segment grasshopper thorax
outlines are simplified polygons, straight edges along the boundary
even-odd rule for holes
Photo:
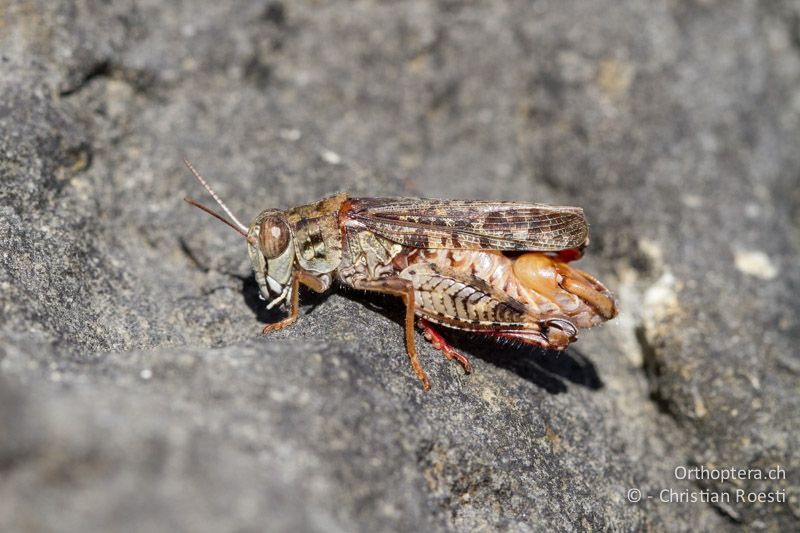
[[[271,308],[286,299],[289,295],[294,259],[293,237],[289,225],[281,211],[268,209],[258,215],[248,228],[248,252],[261,296],[270,303],[266,307]]]

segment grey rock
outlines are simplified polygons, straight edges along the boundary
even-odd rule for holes
[[[351,530],[659,530],[796,529],[800,520],[800,361],[798,354],[800,115],[800,5],[796,2],[545,2],[494,4],[429,3],[131,2],[11,3],[0,15],[0,530],[86,531]],[[240,218],[247,220],[266,207],[289,207],[341,190],[360,195],[413,195],[530,200],[583,206],[592,225],[592,245],[582,265],[616,290],[623,313],[560,356],[451,336],[472,357],[476,372],[468,377],[417,336],[433,389],[424,394],[406,360],[397,301],[339,290],[323,297],[303,292],[303,315],[296,325],[262,340],[259,328],[278,317],[259,303],[241,237],[180,201],[201,194],[180,159],[191,158]],[[661,503],[662,491],[786,491],[787,503]],[[675,467],[784,468],[785,480],[676,480]],[[632,487],[654,497],[635,504],[626,501]]]

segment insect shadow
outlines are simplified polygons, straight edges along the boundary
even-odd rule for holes
[[[470,356],[474,356],[506,369],[552,394],[559,394],[567,391],[567,381],[597,391],[604,386],[593,363],[578,350],[570,348],[563,352],[556,352],[516,343],[510,343],[463,331],[458,332],[442,327],[437,330],[455,347],[464,351]],[[399,301],[384,295],[347,290],[341,290],[337,293],[360,305],[364,305],[388,317],[402,327],[404,323],[404,311]],[[285,316],[285,310],[278,308],[268,310],[260,297],[255,275],[237,276],[243,283],[242,294],[245,302],[261,323],[274,323]],[[304,314],[310,313],[330,296],[332,290],[322,294],[301,287],[300,299],[304,308]]]
[[[512,343],[465,331],[455,331],[441,326],[437,331],[457,349],[513,372],[522,378],[540,387],[551,394],[559,394],[567,391],[567,381],[594,390],[600,390],[604,385],[593,363],[578,350],[570,348],[561,353],[518,343]],[[404,323],[404,309],[397,299],[374,293],[366,293],[346,290],[338,292],[344,297],[382,313],[402,327]]]
[[[471,354],[515,373],[552,394],[567,392],[567,381],[594,390],[600,390],[604,385],[597,372],[595,365],[579,351],[573,348],[560,352],[535,347],[522,344],[507,344],[501,341],[473,334],[460,335],[449,331],[445,333],[449,342],[453,338],[453,343]]]

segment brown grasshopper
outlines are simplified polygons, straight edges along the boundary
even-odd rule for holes
[[[190,198],[184,199],[232,227],[247,239],[248,251],[261,297],[267,301],[267,309],[288,302],[289,316],[262,329],[264,334],[292,325],[298,318],[298,294],[301,283],[320,293],[329,289],[334,280],[356,289],[399,296],[405,304],[405,342],[412,366],[427,391],[431,385],[418,360],[415,344],[415,324],[421,328],[426,338],[449,359],[456,359],[468,374],[472,371],[469,360],[450,346],[435,329],[436,325],[561,351],[578,338],[578,328],[588,328],[617,315],[616,303],[610,291],[591,275],[569,266],[567,262],[580,258],[588,240],[588,229],[582,209],[531,203],[400,198],[351,198],[344,192],[310,204],[283,210],[265,209],[246,228],[230,211],[188,160],[183,161],[229,217],[230,221]]]

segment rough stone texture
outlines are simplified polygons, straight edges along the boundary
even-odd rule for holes
[[[449,2],[166,2],[150,1],[0,2],[0,531],[517,530],[652,530],[797,529],[800,522],[800,326],[798,320],[800,223],[800,2],[637,1],[467,3]],[[322,297],[304,293],[304,315],[295,327],[261,340],[256,332],[278,315],[261,310],[240,237],[180,201],[187,194],[202,196],[180,161],[187,154],[245,220],[267,206],[291,206],[343,189],[355,194],[525,199],[584,206],[592,226],[592,247],[582,265],[618,292],[623,312],[613,323],[584,334],[576,347],[562,356],[452,338],[474,357],[475,374],[467,377],[417,337],[434,390],[423,394],[404,356],[398,304],[390,299],[340,292]],[[787,490],[785,504],[669,504],[656,501],[661,490]],[[732,483],[675,480],[673,470],[679,465],[786,469],[787,480]],[[657,498],[632,505],[625,494],[635,486]]]

